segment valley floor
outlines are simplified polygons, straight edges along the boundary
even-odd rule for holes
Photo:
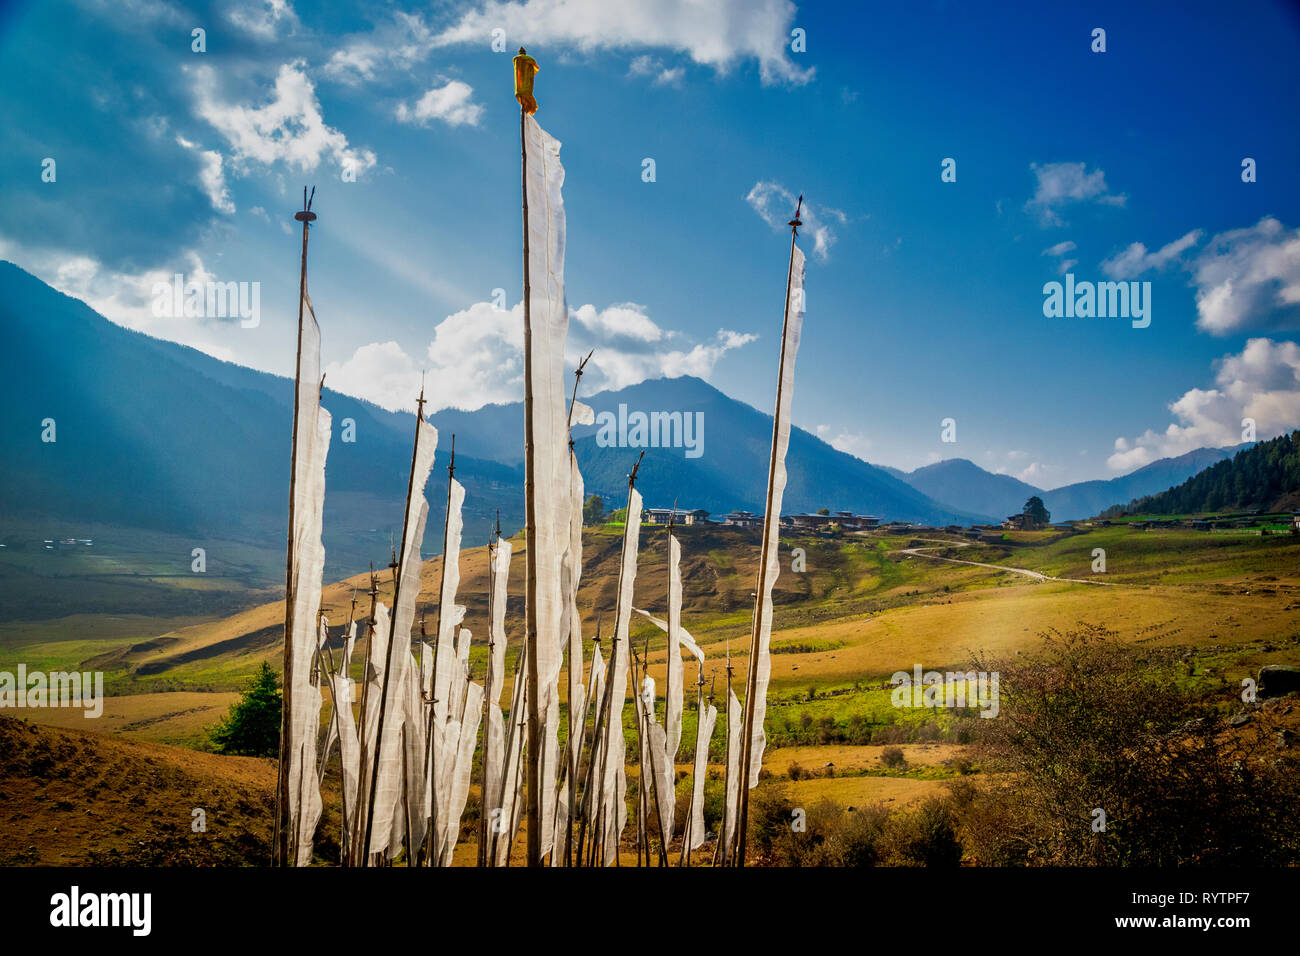
[[[1034,653],[1050,636],[1083,622],[1104,626],[1125,643],[1165,651],[1184,659],[1186,687],[1232,706],[1245,679],[1266,664],[1300,664],[1300,539],[1290,535],[1210,535],[1182,529],[1149,531],[1110,527],[1083,534],[1016,535],[999,545],[968,546],[954,538],[880,534],[782,540],[782,572],[778,583],[765,769],[800,804],[829,798],[844,806],[907,805],[940,793],[956,779],[987,780],[951,713],[893,707],[889,680],[896,671],[965,669],[975,661]],[[259,862],[272,814],[273,763],[196,752],[262,660],[278,663],[283,604],[272,601],[216,620],[135,617],[101,621],[92,615],[60,622],[10,623],[0,633],[0,669],[71,667],[104,671],[109,690],[102,717],[89,721],[77,710],[0,711],[0,840],[10,862],[76,862],[174,857],[212,862]],[[729,651],[737,689],[744,680],[757,535],[728,529],[681,529],[687,590],[684,621],[706,652],[705,688],[721,701]],[[618,534],[599,528],[588,533],[581,604],[588,631],[611,626]],[[666,578],[664,534],[647,528],[637,582],[637,605],[662,615]],[[481,635],[486,611],[486,556],[482,548],[463,552],[460,602],[471,607],[466,625]],[[358,619],[368,615],[367,574],[326,586],[324,603],[335,647],[356,589]],[[659,630],[635,619],[632,639],[648,642],[652,676],[664,687],[664,644]],[[440,558],[425,562],[422,610],[434,618]],[[210,833],[220,826],[223,839],[200,844],[190,836],[190,813],[206,807]],[[520,618],[523,542],[517,541],[509,616]],[[711,753],[711,777],[721,779],[721,731]],[[806,572],[793,573],[787,548],[805,551]],[[683,741],[694,735],[694,700],[687,705]],[[473,861],[471,826],[456,859]],[[484,649],[478,639],[470,661],[482,675]],[[1106,573],[1092,572],[1096,548],[1105,550]],[[335,783],[333,771],[326,778],[328,820]],[[892,746],[903,751],[888,767],[881,755]],[[696,680],[696,667],[687,663],[687,684]]]

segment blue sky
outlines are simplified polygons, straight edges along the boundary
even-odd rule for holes
[[[907,468],[958,456],[1046,487],[1124,472],[1161,456],[1241,441],[1241,419],[1253,418],[1260,439],[1300,424],[1300,132],[1300,12],[1282,2],[1052,5],[844,4],[755,0],[632,2],[588,0],[429,4],[58,0],[4,4],[0,19],[0,254],[121,323],[254,367],[286,374],[292,369],[298,245],[290,229],[304,183],[317,186],[310,275],[330,385],[396,407],[411,404],[424,368],[437,405],[509,400],[520,395],[518,110],[511,95],[510,55],[522,42],[540,62],[538,120],[564,144],[572,348],[596,348],[589,384],[619,386],[657,375],[698,374],[737,399],[771,408],[787,249],[783,228],[794,193],[806,195],[807,314],[796,376],[795,422],[866,460]],[[261,283],[262,322],[155,317],[152,287],[173,275]],[[1079,281],[1151,281],[1151,325],[1140,330],[1122,318],[1044,318],[1042,287],[1067,271]],[[940,442],[942,419],[955,418],[957,443]],[[940,181],[943,159],[956,159],[956,182]],[[1256,160],[1256,182],[1241,181],[1245,157]],[[1092,52],[1094,28],[1105,29],[1105,52]],[[205,53],[192,51],[194,28],[205,30]],[[44,159],[55,159],[55,182],[41,180]],[[643,182],[644,159],[654,159],[655,182]]]

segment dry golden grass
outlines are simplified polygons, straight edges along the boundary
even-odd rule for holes
[[[117,862],[154,862],[159,856],[171,862],[195,865],[268,863],[276,776],[274,761],[199,753],[188,749],[100,734],[44,727],[0,715],[0,864],[82,865],[92,861],[92,854],[118,854]],[[206,832],[193,832],[193,809],[205,810]]]
[[[766,751],[763,765],[774,774],[785,775],[790,764],[795,763],[808,772],[821,773],[827,763],[832,763],[836,774],[883,770],[880,756],[885,746],[826,745],[785,747]],[[898,744],[909,767],[940,767],[953,758],[967,755],[969,748],[962,745],[942,743]]]
[[[81,708],[29,708],[10,711],[11,716],[45,726],[97,733],[116,733],[132,739],[192,744],[205,736],[205,731],[224,717],[232,704],[239,699],[239,694],[232,692],[175,692],[105,697],[102,716],[89,719]]]
[[[901,608],[870,619],[841,621],[777,632],[773,640],[838,641],[846,645],[832,651],[775,655],[772,664],[772,684],[775,689],[885,677],[898,670],[910,671],[916,663],[936,668],[966,664],[974,651],[998,655],[1029,651],[1041,644],[1040,633],[1049,628],[1066,629],[1079,621],[1100,622],[1117,631],[1120,640],[1161,644],[1202,644],[1216,636],[1213,645],[1241,643],[1285,634],[1295,627],[1298,618],[1278,596],[1222,594],[1204,590],[1190,593],[1180,589],[1119,586],[1103,589],[1080,585],[1050,583],[1017,585],[951,595],[949,602]]]
[[[786,784],[792,800],[805,806],[824,798],[828,798],[846,807],[862,807],[877,803],[904,805],[920,801],[929,797],[943,795],[946,781],[894,777],[858,776],[851,777],[813,778]]]

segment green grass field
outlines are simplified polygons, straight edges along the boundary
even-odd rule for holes
[[[1119,523],[1078,534],[1031,532],[1010,534],[999,545],[966,545],[951,536],[865,535],[785,537],[775,599],[772,682],[767,727],[774,744],[838,743],[883,734],[901,740],[953,740],[961,724],[949,711],[895,709],[882,685],[895,670],[961,668],[980,652],[999,654],[1033,650],[1043,631],[1085,621],[1114,628],[1123,640],[1183,649],[1190,657],[1188,680],[1199,686],[1223,686],[1269,662],[1293,662],[1300,635],[1300,539],[1294,536],[1165,529],[1138,530]],[[264,659],[278,665],[282,606],[252,592],[222,591],[227,580],[160,576],[161,555],[153,551],[147,574],[113,575],[110,569],[123,558],[108,552],[63,565],[69,585],[90,571],[103,587],[130,587],[137,579],[149,582],[153,613],[107,613],[0,623],[0,668],[64,669],[93,662],[114,697],[172,692],[228,694],[246,682]],[[708,655],[703,678],[720,706],[725,694],[727,651],[732,655],[734,687],[744,687],[758,533],[702,526],[681,530],[686,586],[684,622]],[[607,525],[588,532],[581,607],[588,636],[599,618],[608,648],[620,531]],[[471,608],[465,625],[475,632],[470,669],[481,680],[486,666],[486,558],[481,548],[463,552],[460,601]],[[666,581],[664,531],[647,526],[643,534],[635,604],[663,615]],[[630,633],[640,652],[649,647],[650,671],[662,696],[665,685],[665,637],[656,627],[634,614]],[[1033,571],[1050,576],[1103,581],[1112,587],[1037,581],[1009,572],[905,554],[914,547],[934,548],[933,554]],[[247,603],[235,615],[184,614],[197,585]],[[332,622],[341,625],[357,578],[326,586],[324,607]],[[426,561],[421,606],[435,607],[440,560]],[[688,661],[685,748],[693,739],[695,665]],[[522,601],[511,595],[509,666],[514,667]],[[35,567],[46,557],[17,553],[0,557],[0,567]],[[1092,572],[1095,548],[1106,551],[1106,573]],[[805,551],[803,574],[790,568],[794,547]],[[521,584],[522,554],[512,577],[512,592]],[[712,755],[722,757],[720,731]],[[360,654],[352,671],[360,678]]]

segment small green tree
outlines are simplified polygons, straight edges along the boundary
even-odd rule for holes
[[[260,670],[242,694],[240,701],[232,705],[226,717],[209,733],[217,753],[232,755],[270,757],[278,757],[282,707],[282,696],[277,676],[267,663],[263,662]]]
[[[583,507],[583,520],[585,525],[594,526],[603,523],[605,519],[605,511],[603,499],[599,496],[592,494],[586,500]]]
[[[1045,527],[1050,521],[1050,513],[1046,508],[1041,498],[1033,495],[1024,505],[1023,512],[1032,526],[1037,527]]]
[[[823,516],[829,516],[830,512],[828,508],[824,507],[818,509],[816,513]]]

